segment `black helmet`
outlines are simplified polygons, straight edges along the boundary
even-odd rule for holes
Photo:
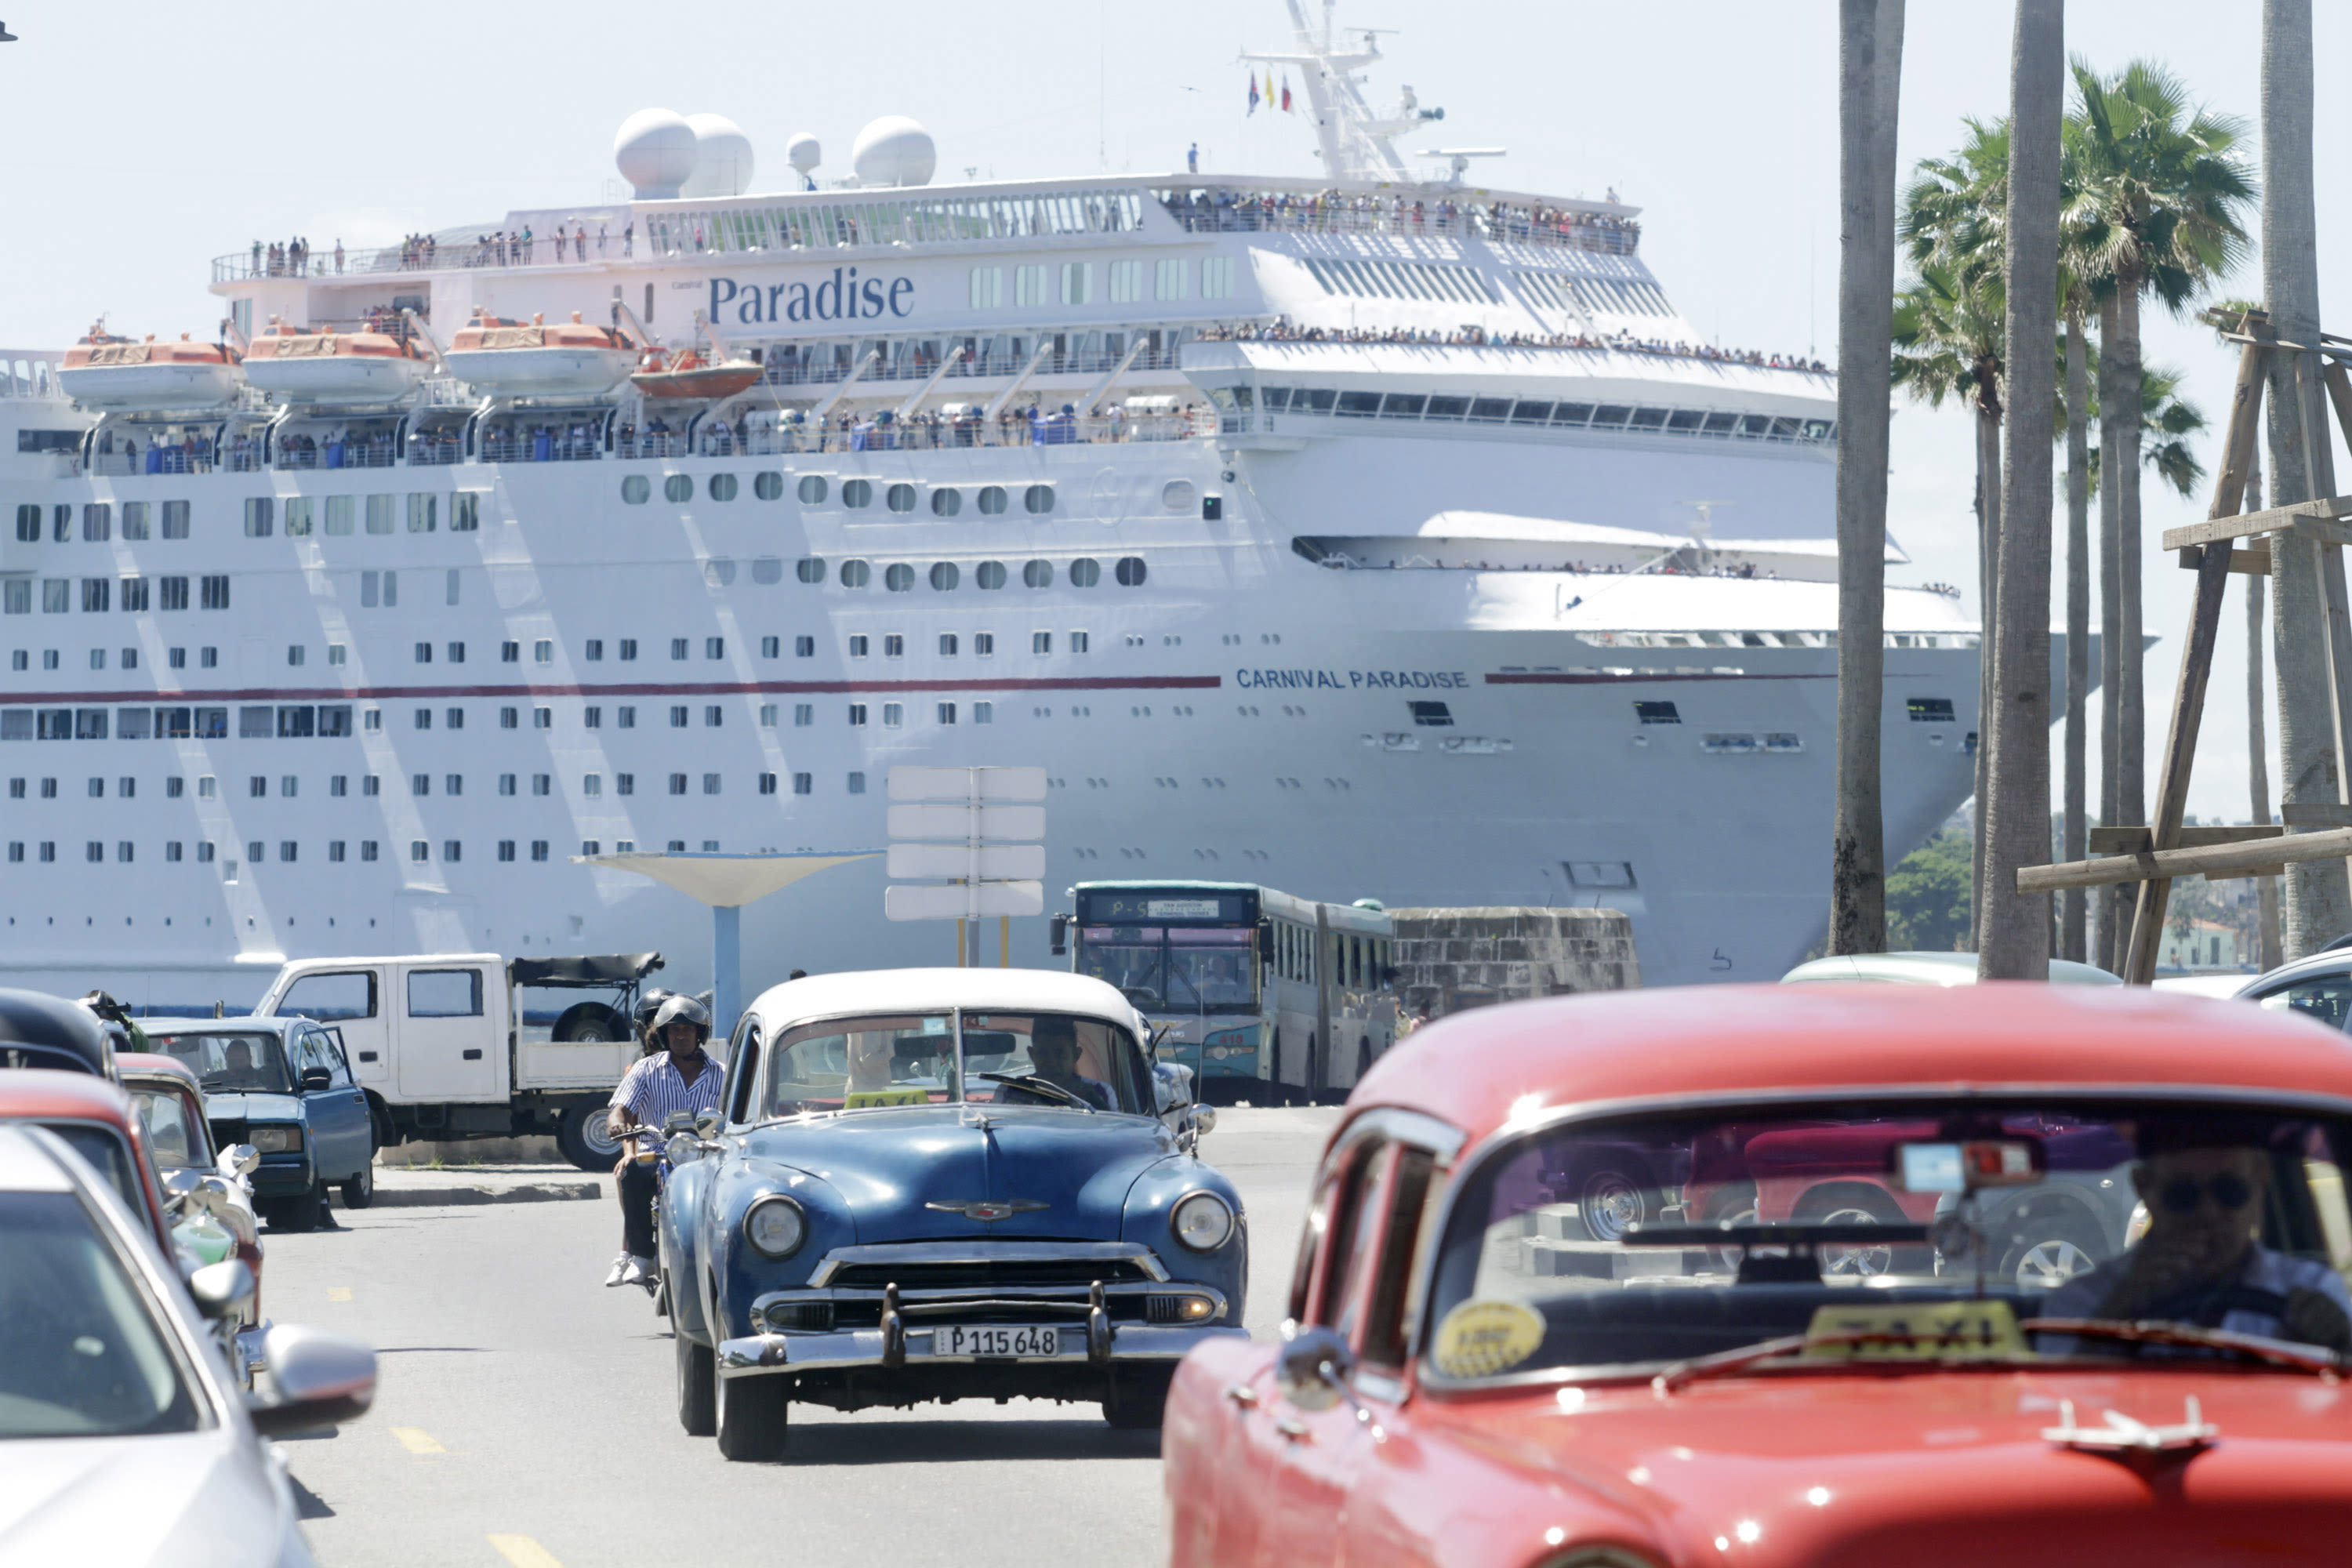
[[[677,994],[666,989],[653,988],[642,992],[633,1010],[633,1022],[640,1034],[649,1029],[662,1004]]]
[[[673,994],[664,1001],[655,1016],[651,1031],[657,1041],[663,1039],[668,1027],[676,1022],[685,1022],[694,1026],[699,1041],[707,1041],[710,1032],[710,1015],[707,1007],[694,997],[683,994]]]

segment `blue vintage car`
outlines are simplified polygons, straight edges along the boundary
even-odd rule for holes
[[[157,1020],[147,1031],[152,1049],[175,1057],[194,1072],[204,1091],[206,1115],[219,1146],[250,1143],[260,1155],[249,1180],[256,1207],[275,1230],[309,1231],[327,1216],[330,1187],[338,1188],[346,1208],[364,1208],[373,1198],[374,1124],[364,1091],[354,1082],[339,1035],[303,1016]]]
[[[793,1401],[846,1410],[976,1397],[1033,1396],[1098,1404],[1114,1426],[1156,1426],[1175,1362],[1204,1338],[1242,1334],[1247,1232],[1235,1189],[1192,1151],[1214,1113],[1189,1103],[1181,1075],[1153,1076],[1142,1019],[1115,987],[1087,977],[1043,971],[949,969],[855,973],[799,980],[764,992],[740,1020],[729,1045],[727,1111],[669,1141],[675,1167],[660,1206],[661,1266],[675,1331],[678,1412],[689,1434],[714,1435],[730,1459],[780,1457]]]

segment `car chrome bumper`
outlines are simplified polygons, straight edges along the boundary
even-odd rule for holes
[[[721,1377],[840,1369],[919,1369],[926,1366],[969,1366],[979,1358],[935,1356],[930,1351],[935,1327],[903,1327],[822,1331],[769,1332],[719,1342],[716,1365]],[[1003,1363],[1009,1366],[1128,1365],[1174,1363],[1197,1344],[1216,1338],[1247,1338],[1246,1330],[1230,1323],[1192,1326],[1122,1324],[1105,1329],[1073,1324],[1061,1326],[1059,1352],[1051,1357],[1028,1357]]]

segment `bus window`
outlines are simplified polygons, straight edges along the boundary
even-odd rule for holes
[[[1160,928],[1090,926],[1082,928],[1079,971],[1118,987],[1137,1006],[1148,1008],[1164,1006]]]

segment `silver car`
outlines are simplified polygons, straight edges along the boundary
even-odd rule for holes
[[[203,1320],[235,1314],[253,1289],[250,1269],[236,1259],[198,1269],[184,1289],[147,1233],[99,1176],[54,1135],[40,1128],[0,1124],[0,1530],[10,1562],[197,1563],[292,1568],[311,1563],[283,1464],[265,1436],[338,1422],[363,1413],[373,1396],[374,1354],[363,1344],[312,1331],[277,1327],[264,1341],[269,1400],[250,1401],[239,1393]]]

